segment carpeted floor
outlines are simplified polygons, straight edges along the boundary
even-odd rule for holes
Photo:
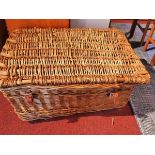
[[[6,98],[5,99],[1,93],[0,94],[0,134],[107,134],[105,135],[114,134],[121,134],[119,135],[127,134],[132,135],[136,134],[141,134],[141,132],[131,108],[130,104],[129,104],[125,107],[121,109],[104,111],[93,113],[82,114],[78,114],[73,116],[58,118],[53,119],[46,121],[39,121],[31,123],[29,122],[22,122],[17,116],[10,105]],[[143,52],[141,52],[141,48],[137,47],[135,43],[137,38],[133,37],[134,42],[132,44],[132,39],[131,41],[132,45],[140,56],[145,58],[143,59],[150,61],[150,56]],[[112,25],[121,29],[125,32],[129,30],[130,26],[131,25],[125,24]],[[140,34],[136,30],[136,36]]]

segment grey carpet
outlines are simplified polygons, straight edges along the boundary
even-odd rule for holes
[[[151,78],[151,83],[147,85],[143,85],[135,87],[135,88],[130,98],[130,102],[133,109],[134,113],[135,116],[142,133],[142,134],[147,135],[155,135],[155,72],[149,64],[145,61],[145,65],[147,70],[149,71]]]
[[[147,135],[155,135],[155,66],[153,69],[149,64],[151,59],[155,53],[155,49],[150,43],[149,48],[150,50],[146,51],[148,52],[143,52],[142,47],[137,46],[137,42],[139,46],[139,44],[142,34],[139,29],[140,28],[137,28],[134,36],[130,41],[131,45],[134,49],[136,53],[141,59],[146,68],[149,72],[151,76],[151,83],[148,85],[146,85],[136,86],[132,94],[131,93],[130,101],[135,117],[142,133],[142,134]],[[129,31],[131,25],[129,24],[113,24],[112,26],[120,29],[125,33]]]
[[[140,86],[137,86],[134,90],[130,98],[130,102],[132,106],[135,116],[142,133],[143,134],[147,135],[148,134],[150,135],[155,134],[155,104],[154,104],[152,95],[153,91],[152,85],[144,85]]]

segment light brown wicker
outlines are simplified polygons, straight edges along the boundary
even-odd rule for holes
[[[10,37],[7,41],[0,55],[1,69],[1,87],[10,86],[14,86],[24,84],[36,84],[45,85],[49,84],[52,85],[69,84],[102,83],[131,83],[129,84],[138,83],[145,83],[149,81],[149,75],[140,61],[137,55],[133,51],[126,39],[124,35],[119,31],[115,29],[41,29],[36,28],[32,29],[21,29],[14,32],[10,34]]]
[[[130,93],[134,85],[148,83],[150,80],[150,76],[136,54],[135,54],[123,33],[118,30],[113,28],[109,29],[49,29],[33,28],[31,29],[20,29],[11,33],[4,46],[0,55],[0,84],[3,89],[2,89],[15,107],[16,111],[23,120],[32,120],[41,118],[52,117],[63,115],[69,115],[75,113],[90,111],[96,111],[106,109],[116,108],[124,106],[127,102]],[[21,95],[22,91],[27,91],[25,89],[32,90],[30,99],[25,96]],[[52,105],[54,108],[50,109],[45,106],[47,103]],[[34,95],[39,97],[40,101],[36,102]],[[17,105],[21,105],[26,108],[17,108]],[[34,108],[40,104],[42,108]],[[25,105],[30,105],[30,109]],[[33,86],[35,85],[44,85],[42,86]],[[10,86],[19,86],[13,88]],[[53,89],[56,93],[53,94]],[[54,106],[53,105],[60,105],[58,106]]]

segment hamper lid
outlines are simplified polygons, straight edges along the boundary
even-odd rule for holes
[[[117,83],[138,84],[149,83],[150,77],[148,73],[138,57],[133,50],[122,32],[114,28],[102,29],[50,29],[32,28],[30,29],[19,29],[12,32],[6,42],[0,54],[0,82],[1,86],[14,86],[23,84],[54,85],[81,84],[109,83],[107,84]]]

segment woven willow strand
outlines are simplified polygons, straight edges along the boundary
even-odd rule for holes
[[[150,77],[148,73],[140,61],[138,57],[133,51],[125,37],[119,30],[115,29],[49,29],[33,28],[31,29],[20,29],[12,32],[7,40],[5,45],[2,50],[0,54],[0,84],[2,87],[9,86],[14,86],[23,84],[54,85],[78,84],[95,83],[128,83],[130,84],[139,83],[139,84],[148,82]]]

